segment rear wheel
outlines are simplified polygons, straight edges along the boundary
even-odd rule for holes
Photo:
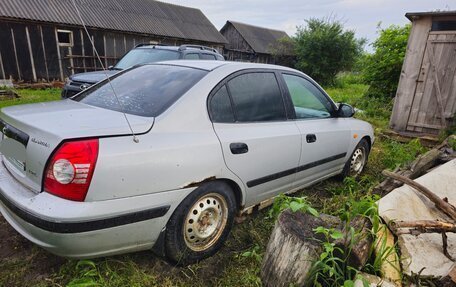
[[[352,176],[355,177],[359,175],[364,169],[367,163],[368,159],[369,151],[370,153],[369,145],[366,139],[362,139],[358,144],[350,157],[347,161],[342,172],[341,177],[342,179],[348,176]]]
[[[236,204],[233,192],[229,185],[223,182],[215,181],[206,183],[199,187],[180,203],[169,220],[166,231],[166,253],[168,258],[175,263],[182,265],[191,264],[215,254],[221,247],[226,239],[232,227],[236,210]]]

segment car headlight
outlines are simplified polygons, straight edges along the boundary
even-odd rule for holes
[[[71,78],[66,78],[65,81],[65,85],[70,85],[70,83],[73,82],[69,79]]]

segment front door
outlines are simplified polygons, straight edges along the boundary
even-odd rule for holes
[[[447,127],[456,112],[456,32],[452,31],[429,32],[427,44],[419,76],[417,81],[416,90],[407,123],[407,131],[436,134]]]
[[[287,191],[291,188],[295,178],[295,170],[298,165],[301,149],[301,136],[298,128],[293,121],[288,121],[283,96],[276,75],[273,71],[259,71],[255,70],[236,75],[230,79],[214,94],[210,100],[209,108],[215,131],[220,141],[227,167],[243,181],[246,189],[246,206],[250,206],[280,193]]]
[[[334,117],[335,112],[335,108],[332,102],[324,92],[309,80],[299,75],[282,73],[284,82],[288,90],[294,109],[296,116],[296,124],[299,129],[302,136],[301,154],[295,186],[296,187],[311,183],[321,179],[326,176],[341,172],[346,161],[350,140],[351,133],[346,119]]]

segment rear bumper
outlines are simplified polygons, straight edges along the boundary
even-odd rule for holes
[[[176,206],[192,189],[185,189],[141,196],[94,202],[74,202],[57,197],[44,192],[38,194],[34,193],[18,183],[0,162],[0,211],[12,227],[18,232],[32,242],[49,251],[60,256],[72,258],[90,258],[129,252],[148,249],[152,248]]]

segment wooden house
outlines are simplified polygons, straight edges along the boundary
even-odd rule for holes
[[[71,0],[0,0],[0,78],[12,79],[16,81],[41,81],[63,80],[68,76],[75,73],[93,71],[101,68],[91,44]],[[118,59],[135,46],[141,43],[157,43],[169,45],[196,44],[209,46],[218,49],[221,53],[226,40],[200,10],[151,0],[75,0],[92,39],[105,67],[115,64]]]
[[[409,37],[407,48],[390,123],[391,128],[397,132],[407,135],[414,135],[426,134],[437,135],[443,130],[455,124],[456,102],[456,11],[407,13],[406,16],[412,23],[411,33]]]
[[[265,28],[237,22],[231,21],[227,21],[220,31],[221,34],[225,37],[228,42],[225,46],[224,53],[226,60],[235,61],[265,63],[276,64],[275,58],[272,54],[272,50],[277,41],[283,38],[289,38],[289,36],[283,31]],[[293,56],[291,54],[286,56]]]

